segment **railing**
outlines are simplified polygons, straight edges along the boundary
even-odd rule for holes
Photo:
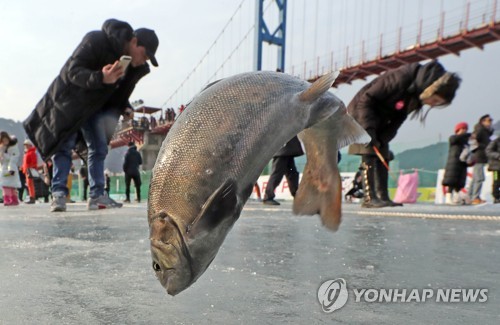
[[[341,70],[363,64],[368,61],[390,57],[407,50],[421,47],[433,43],[438,42],[457,35],[466,35],[476,29],[492,27],[498,24],[497,17],[500,17],[498,0],[494,0],[490,6],[481,8],[477,3],[467,2],[465,6],[453,9],[425,19],[415,24],[399,28],[392,32],[381,34],[376,38],[364,40],[357,44],[348,46],[341,52],[337,53],[331,52],[296,65],[289,66],[286,71],[300,78],[310,80],[329,71]]]

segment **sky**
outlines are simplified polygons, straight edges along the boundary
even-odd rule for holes
[[[152,67],[152,72],[140,81],[130,99],[143,99],[148,106],[162,107],[172,93],[200,61],[236,10],[241,0],[186,1],[162,0],[123,1],[115,0],[99,1],[24,0],[20,1],[1,1],[0,6],[0,54],[0,62],[2,69],[0,76],[0,117],[21,121],[29,115],[65,62],[87,32],[100,29],[103,22],[110,17],[128,21],[134,28],[147,27],[155,30],[160,40],[160,45],[156,56],[159,63],[159,68]],[[484,114],[490,113],[496,121],[500,118],[499,89],[500,63],[500,42],[487,44],[483,50],[472,49],[461,52],[460,56],[446,55],[439,60],[450,71],[457,72],[464,80],[452,105],[445,109],[431,111],[424,127],[419,122],[407,120],[393,142],[419,146],[446,140],[451,134],[456,123],[465,121],[472,125]],[[294,41],[288,41],[287,58],[289,64],[303,60],[306,54],[304,49],[320,51],[322,47],[334,47],[329,43],[331,39],[349,42],[350,36],[363,37],[368,34],[371,25],[391,29],[387,15],[376,18],[353,16],[352,21],[348,19],[354,10],[364,15],[376,9],[367,6],[379,3],[406,14],[397,16],[393,23],[404,23],[410,20],[406,15],[412,15],[412,8],[406,7],[396,0],[381,0],[374,2],[359,0],[355,7],[347,7],[347,1],[335,1],[330,5],[331,14],[316,11],[311,5],[322,1],[288,0],[296,4],[289,11],[289,19],[294,19],[294,24],[288,24],[288,34],[299,35],[301,24],[306,28]],[[237,41],[246,31],[245,24],[253,23],[254,1],[248,0],[235,18],[242,20],[226,35],[226,40]],[[347,103],[367,81],[357,81],[350,85],[343,85],[332,91]],[[438,2],[425,0],[424,9],[438,12],[440,7],[459,2],[450,0]],[[251,33],[248,41],[250,45],[241,48],[246,56],[253,54]],[[323,21],[338,21],[342,24],[337,28],[326,28]],[[251,63],[236,64],[240,69],[251,70]],[[300,21],[301,16],[305,17],[304,10],[312,14],[306,23]]]

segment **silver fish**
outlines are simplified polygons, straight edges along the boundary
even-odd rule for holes
[[[337,76],[333,73],[325,75],[312,84],[283,73],[273,72],[251,72],[237,75],[212,84],[195,97],[176,121],[163,143],[153,170],[149,193],[148,214],[153,268],[159,280],[170,295],[175,295],[187,288],[203,274],[215,257],[226,236],[239,216],[243,206],[251,194],[254,184],[273,155],[289,140],[300,132],[299,137],[304,143],[307,161],[302,180],[294,202],[294,212],[298,214],[320,214],[323,225],[332,230],[336,230],[340,222],[341,210],[341,184],[337,164],[337,149],[358,140],[366,140],[366,133],[347,112],[341,100],[328,91]]]

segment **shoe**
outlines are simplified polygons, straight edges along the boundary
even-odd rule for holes
[[[499,199],[495,199],[494,202],[494,204],[496,204],[500,203],[500,197]]]
[[[382,200],[383,203],[387,205],[385,206],[394,207],[402,207],[403,205],[402,203],[398,203],[393,201],[389,199],[390,200]]]
[[[87,206],[88,210],[94,210],[110,208],[120,208],[124,205],[111,199],[106,193],[96,198],[89,198]]]
[[[35,198],[31,197],[29,197],[29,200],[25,201],[25,204],[35,204],[36,202]]]
[[[362,208],[380,208],[387,207],[391,206],[388,202],[382,201],[377,198],[372,199],[365,197],[362,202],[361,205]]]
[[[67,197],[66,199],[66,203],[75,203],[75,201],[70,198]]]
[[[130,200],[128,199],[126,199],[122,202],[126,203],[130,203]]]
[[[274,206],[280,205],[280,203],[273,199],[269,199],[267,200],[263,200],[263,204],[268,205],[276,205]]]
[[[477,205],[482,204],[487,202],[479,198],[475,198],[477,199],[472,200],[471,204],[473,205]]]
[[[135,199],[134,202],[138,203],[142,202],[138,199]]]
[[[53,197],[52,200],[50,212],[65,212],[66,210],[66,197],[62,196],[64,197]]]

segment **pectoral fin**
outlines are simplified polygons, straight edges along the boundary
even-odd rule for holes
[[[209,232],[229,218],[239,217],[239,213],[235,213],[237,208],[237,186],[235,180],[227,180],[211,195],[205,203],[201,211],[192,224],[188,226],[187,233],[189,237],[193,238],[202,232]]]

